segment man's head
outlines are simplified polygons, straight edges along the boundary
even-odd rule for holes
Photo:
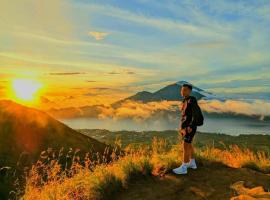
[[[192,90],[192,85],[187,84],[183,84],[183,86],[181,88],[181,95],[182,97],[186,97],[189,96]]]

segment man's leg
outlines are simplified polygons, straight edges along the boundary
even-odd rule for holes
[[[193,169],[197,169],[197,167],[194,157],[194,149],[192,145],[192,143],[194,136],[196,132],[196,127],[195,129],[185,137],[185,142],[187,143],[188,149],[188,161],[189,159],[188,167]]]
[[[182,154],[183,158],[182,165],[180,167],[173,169],[173,172],[177,174],[187,174],[187,170],[189,162],[190,152],[189,146],[187,142],[183,141],[183,156]]]
[[[188,143],[189,153],[189,160],[194,159],[194,149],[192,143],[194,136],[196,132],[196,128],[195,128],[191,131],[193,132],[188,133],[185,137],[185,140],[184,141]]]
[[[192,145],[191,146],[192,139],[194,135],[193,133],[187,133],[183,138],[183,161],[181,166],[177,168],[173,169],[173,172],[177,174],[187,174],[187,168],[190,167],[194,169],[196,169],[197,168],[195,162],[194,158],[191,163],[193,163],[194,164],[190,165],[190,159],[193,158],[193,152],[194,152]]]
[[[189,147],[190,149],[189,153],[190,151],[189,158],[189,168],[196,169],[197,169],[197,167],[194,156],[194,149],[191,143]]]
[[[189,160],[194,159],[194,149],[192,144],[190,144],[190,155]]]
[[[188,163],[190,159],[191,155],[190,156],[191,152],[191,149],[190,148],[191,144],[184,141],[183,144],[183,161],[184,163]]]

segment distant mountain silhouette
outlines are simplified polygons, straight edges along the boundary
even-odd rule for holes
[[[187,83],[191,84],[186,81],[180,81],[175,83],[168,85],[152,93],[147,91],[143,91],[139,92],[134,95],[128,97],[117,101],[109,105],[103,105],[103,104],[87,106],[75,107],[62,108],[56,109],[58,108],[53,108],[47,111],[50,114],[54,117],[58,119],[78,118],[82,117],[95,118],[99,118],[99,116],[104,110],[113,108],[117,108],[121,107],[122,103],[128,101],[135,101],[144,103],[151,102],[158,102],[163,100],[172,101],[181,101],[182,97],[180,94],[180,90],[183,84]],[[198,100],[203,99],[209,100],[212,99],[217,99],[222,101],[225,100],[213,94],[193,85],[193,89],[191,95],[195,96]]]
[[[106,147],[106,145],[82,134],[72,129],[51,117],[44,112],[15,103],[11,101],[3,100],[0,103],[0,168],[4,166],[14,166],[20,157],[21,153],[28,154],[31,161],[35,161],[39,156],[41,152],[50,148],[57,150],[61,149],[62,147],[67,150],[70,148],[76,149],[80,149],[80,152],[98,152],[103,153]]]
[[[112,104],[113,107],[117,107],[127,100],[138,101],[145,103],[150,102],[155,102],[164,100],[171,101],[178,101],[182,99],[182,97],[180,94],[180,90],[184,83],[191,84],[186,81],[180,81],[166,86],[153,93],[146,91],[139,92],[134,95],[121,100],[116,102]],[[206,99],[212,99],[219,98],[209,92],[207,92],[193,85],[193,89],[191,95],[197,98],[198,100],[203,98]]]

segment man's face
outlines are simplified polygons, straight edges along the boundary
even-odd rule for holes
[[[181,96],[184,97],[190,95],[190,91],[191,92],[189,88],[187,87],[181,87]]]

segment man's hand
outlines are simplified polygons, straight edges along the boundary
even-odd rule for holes
[[[186,134],[186,130],[184,129],[179,129],[178,133],[179,131],[179,135],[180,134],[183,136],[187,135]]]
[[[190,133],[192,132],[192,128],[191,127],[187,127],[187,132]]]

